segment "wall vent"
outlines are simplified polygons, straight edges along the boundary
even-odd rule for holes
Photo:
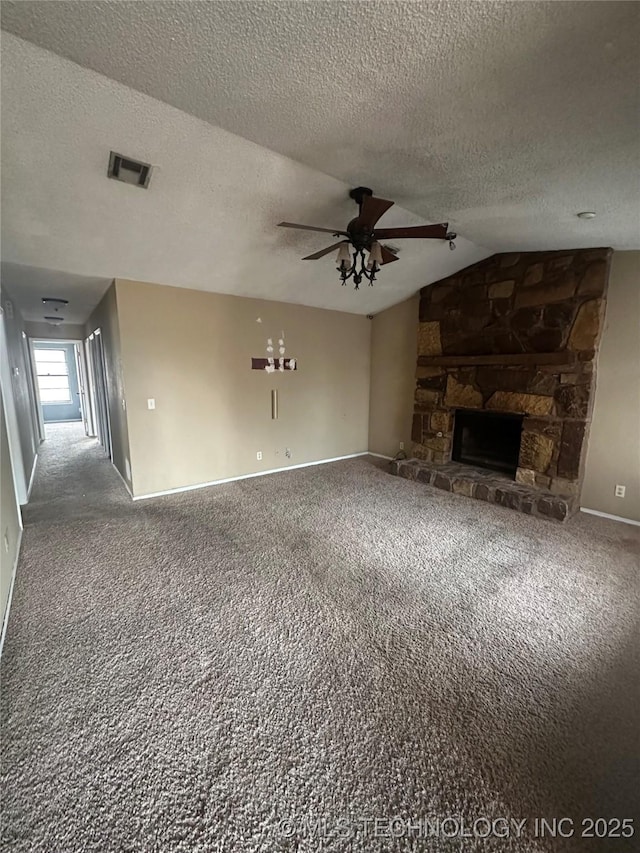
[[[149,184],[152,168],[150,164],[143,163],[115,152],[111,150],[109,160],[108,177],[136,186],[143,188],[147,188]]]

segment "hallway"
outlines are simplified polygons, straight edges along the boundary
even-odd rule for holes
[[[131,512],[132,503],[124,485],[96,439],[86,437],[82,421],[45,424],[45,440],[40,447],[35,479],[29,502],[22,510],[25,527],[41,522],[57,524],[66,521],[103,518],[121,512]]]

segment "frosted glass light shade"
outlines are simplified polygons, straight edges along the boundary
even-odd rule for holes
[[[337,257],[337,262],[339,266],[350,266],[351,261],[350,248],[350,244],[346,242],[341,245]]]
[[[380,243],[375,241],[371,244],[370,253],[370,261],[378,265],[382,265],[382,255]]]

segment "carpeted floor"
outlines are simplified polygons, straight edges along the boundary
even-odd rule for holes
[[[97,446],[75,427],[53,427],[43,449],[31,504],[26,508],[24,540],[2,663],[2,850],[14,853],[196,853],[280,851],[347,853],[626,851],[638,850],[640,826],[634,838],[584,839],[583,818],[634,818],[640,786],[638,755],[638,641],[640,530],[584,515],[560,526],[387,475],[379,460],[361,458],[135,503]],[[534,818],[571,818],[560,825],[566,838],[542,837]],[[613,821],[596,831],[622,836],[628,831]]]

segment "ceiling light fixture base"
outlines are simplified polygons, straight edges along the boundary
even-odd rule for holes
[[[373,197],[373,192],[371,188],[361,186],[350,190],[349,195],[357,204],[361,207],[365,197]]]

